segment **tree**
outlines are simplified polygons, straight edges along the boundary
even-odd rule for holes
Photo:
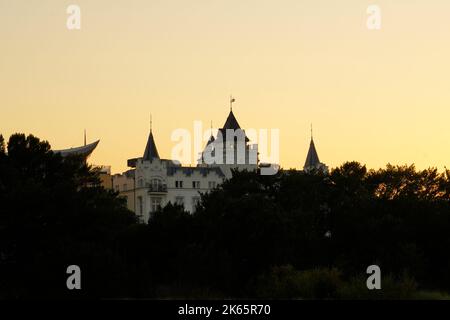
[[[10,137],[7,148],[0,142],[0,274],[0,297],[106,297],[183,298],[254,297],[313,298],[366,297],[361,275],[368,265],[377,264],[388,277],[386,282],[392,289],[379,297],[413,297],[418,283],[419,288],[450,291],[450,197],[450,170],[440,174],[436,169],[417,170],[414,166],[391,166],[377,170],[368,170],[358,162],[348,162],[326,174],[320,173],[311,174],[294,170],[281,170],[274,176],[262,176],[258,172],[234,171],[233,176],[211,192],[203,195],[195,213],[190,214],[181,206],[169,204],[154,214],[145,225],[140,225],[114,192],[105,190],[99,185],[98,172],[78,157],[63,158],[52,152],[49,144],[35,137],[17,134]],[[81,266],[83,291],[77,293],[65,289],[66,267],[73,264]]]
[[[0,226],[1,280],[3,284],[0,296],[25,297],[29,296],[52,297],[70,295],[65,286],[65,269],[72,264],[80,265],[84,275],[85,285],[82,294],[88,296],[108,294],[108,289],[120,291],[120,284],[111,288],[110,277],[120,270],[121,257],[113,249],[115,240],[119,234],[135,223],[134,215],[127,210],[123,202],[113,192],[105,190],[100,186],[97,172],[90,167],[79,157],[64,158],[52,152],[49,144],[31,135],[15,134],[10,137],[7,148],[0,166],[0,185],[2,189],[0,196]],[[103,264],[105,270],[99,270]],[[87,281],[96,278],[95,282]]]
[[[5,154],[5,145],[3,135],[0,134],[0,156],[4,156]]]

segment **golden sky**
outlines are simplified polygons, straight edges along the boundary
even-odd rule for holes
[[[127,158],[142,156],[148,134],[150,112],[153,116],[153,130],[160,155],[169,159],[174,142],[170,139],[172,131],[178,128],[193,129],[193,122],[200,119],[208,129],[211,119],[215,127],[222,126],[229,111],[228,101],[230,93],[237,98],[233,111],[243,128],[278,128],[280,132],[280,163],[285,168],[303,166],[309,142],[310,123],[314,123],[314,136],[320,160],[333,168],[348,160],[356,160],[376,169],[389,163],[397,164],[414,163],[420,168],[450,166],[450,1],[446,0],[304,0],[54,0],[0,0],[0,131],[6,137],[15,132],[32,133],[50,142],[55,149],[76,146],[83,144],[83,129],[87,129],[89,141],[102,140],[90,160],[97,165],[112,165],[113,172],[125,171]],[[382,11],[382,28],[378,31],[368,30],[366,9],[371,4],[378,4]],[[68,30],[66,7],[75,3],[81,7],[81,30]]]

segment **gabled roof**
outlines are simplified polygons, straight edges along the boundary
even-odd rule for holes
[[[144,153],[143,158],[143,160],[146,160],[151,161],[156,158],[157,159],[159,159],[160,158],[157,150],[153,135],[151,129],[149,135],[148,139]]]
[[[60,150],[54,150],[54,153],[58,153],[63,157],[71,156],[75,155],[80,156],[87,158],[94,150],[97,146],[100,140],[95,141],[95,142],[79,147],[72,148]]]
[[[305,169],[314,167],[318,167],[320,164],[319,158],[315,147],[313,139],[311,139],[310,145],[305,163],[304,167]]]

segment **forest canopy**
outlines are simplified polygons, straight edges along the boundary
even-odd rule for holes
[[[202,197],[195,213],[190,214],[180,206],[169,204],[151,216],[147,224],[139,224],[117,193],[101,187],[97,170],[76,157],[64,158],[52,152],[50,145],[31,135],[15,134],[10,137],[7,144],[0,138],[0,298],[55,298],[222,298],[226,297],[307,299],[398,298],[443,298],[450,289],[450,171],[439,172],[435,167],[419,171],[412,165],[388,165],[383,169],[369,170],[358,162],[346,162],[326,175],[320,172],[306,173],[295,170],[280,170],[276,175],[266,176],[253,172],[234,172],[232,178]],[[375,292],[366,288],[366,268],[373,263],[381,267],[383,289]],[[79,265],[82,271],[82,290],[68,291],[66,285],[66,267],[73,264]]]

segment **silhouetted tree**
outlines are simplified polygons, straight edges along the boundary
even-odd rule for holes
[[[123,203],[114,193],[107,191],[100,186],[97,173],[78,157],[68,157],[63,159],[60,155],[52,152],[48,143],[31,135],[15,134],[10,137],[7,148],[0,165],[0,185],[2,189],[0,196],[0,238],[1,270],[0,275],[3,286],[0,295],[15,297],[77,296],[76,292],[70,293],[66,287],[66,268],[74,263],[82,268],[84,288],[79,295],[83,296],[108,295],[115,291],[107,291],[114,289],[120,294],[121,287],[114,287],[113,278],[121,272],[120,257],[116,255],[113,249],[116,236],[135,221],[134,215],[127,211]]]
[[[98,172],[76,157],[63,158],[52,152],[48,143],[31,136],[17,134],[10,137],[6,148],[0,135],[0,282],[0,297],[174,297],[271,297],[296,298],[415,298],[417,288],[450,291],[450,171],[440,173],[434,168],[418,170],[413,166],[391,166],[377,170],[368,170],[358,162],[348,162],[326,174],[319,172],[309,173],[293,170],[281,170],[274,176],[262,176],[258,172],[234,171],[233,177],[202,197],[196,212],[190,215],[182,206],[169,204],[152,215],[147,225],[137,224],[134,215],[125,208],[124,203],[114,192],[105,190],[99,185]],[[386,277],[386,292],[382,294],[368,294],[364,286],[366,267],[377,263]],[[80,293],[67,291],[65,268],[72,264],[81,265],[83,289]]]

